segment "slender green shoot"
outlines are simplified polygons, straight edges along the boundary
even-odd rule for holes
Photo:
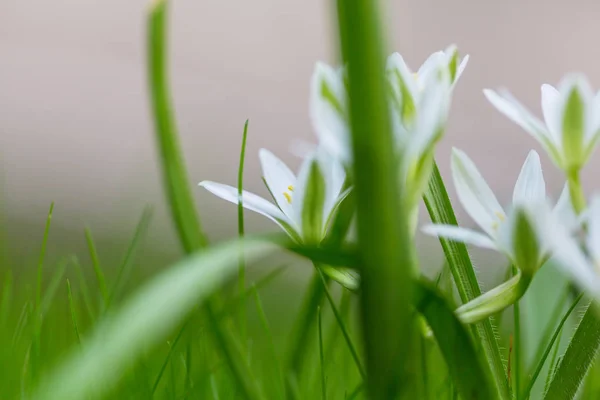
[[[108,300],[106,304],[106,309],[107,311],[115,299],[121,292],[126,284],[133,268],[135,257],[142,243],[148,229],[152,215],[152,211],[150,207],[146,207],[143,212],[137,225],[132,239],[129,245],[125,256],[118,269],[118,272],[109,294]]]
[[[521,363],[521,333],[520,314],[520,310],[519,301],[517,300],[513,306],[514,332],[514,345],[513,349],[514,371],[514,381],[513,394],[516,400],[520,400],[520,385]],[[513,275],[517,275],[517,269],[513,265]]]
[[[366,373],[363,367],[359,357],[358,352],[352,340],[349,332],[347,328],[331,294],[328,287],[328,283],[324,275],[318,266],[315,266],[319,273],[324,290],[335,318],[341,330],[345,340],[347,346],[352,356],[354,362],[363,380],[366,379]]]
[[[247,136],[249,121],[247,118],[244,125],[238,172],[238,234],[240,238],[243,238],[245,233],[244,222],[243,191],[243,174],[244,170]],[[246,314],[247,310],[244,294],[246,290],[246,275],[245,270],[246,268],[243,253],[240,258],[238,276],[238,290],[242,303],[240,309],[239,322],[244,344],[247,340],[247,318]]]
[[[52,202],[50,206],[47,218],[39,256],[37,271],[36,301],[35,304],[36,308],[40,307],[42,292],[43,271],[49,233],[52,217],[54,206],[54,202]]]
[[[5,325],[10,313],[13,297],[13,277],[12,270],[8,269],[4,276],[4,280],[2,288],[2,296],[0,302],[0,327],[7,326]]]
[[[184,324],[180,329],[172,343],[170,343],[169,350],[165,359],[162,364],[158,374],[152,386],[152,391],[150,392],[154,395],[168,364],[172,357],[173,353],[177,346],[187,326],[187,323]]]
[[[96,246],[90,229],[86,227],[85,230],[85,236],[87,245],[95,275],[102,298],[103,302],[103,307],[107,307],[109,300],[109,293],[103,271],[102,270]]]
[[[76,312],[75,305],[73,298],[70,281],[67,277],[66,283],[67,281],[67,292],[71,318],[76,339],[78,344],[81,344],[80,332],[79,331]]]

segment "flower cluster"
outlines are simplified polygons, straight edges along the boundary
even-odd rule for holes
[[[572,274],[576,280],[600,293],[600,277],[596,273],[600,260],[600,197],[595,198],[588,212],[579,177],[580,171],[588,161],[600,138],[600,94],[594,94],[587,80],[579,75],[568,75],[557,88],[544,84],[541,89],[544,122],[534,116],[507,91],[483,90],[492,105],[536,139],[557,167],[564,171],[566,183],[564,191],[554,207],[548,200],[538,152],[531,150],[516,181],[511,205],[504,209],[470,158],[462,151],[454,148],[451,163],[453,179],[459,199],[467,212],[480,228],[480,232],[456,226],[444,225],[429,225],[422,227],[425,233],[501,252],[529,282],[538,269],[552,256]],[[305,156],[297,176],[281,160],[267,150],[261,149],[259,153],[265,184],[274,202],[245,191],[239,196],[237,188],[204,180],[200,185],[219,197],[264,215],[276,223],[294,240],[302,244],[319,244],[332,236],[332,231],[342,233],[338,240],[345,240],[353,217],[346,215],[351,207],[342,207],[352,196],[352,154],[346,69],[317,63],[311,80],[310,115],[319,145]],[[431,55],[415,73],[411,71],[400,54],[394,53],[388,59],[385,73],[388,84],[388,102],[400,180],[415,230],[418,206],[433,169],[435,147],[444,133],[454,89],[468,62],[468,56],[461,59],[455,46]],[[587,226],[586,248],[581,251],[576,234]],[[341,231],[337,220],[345,221]]]

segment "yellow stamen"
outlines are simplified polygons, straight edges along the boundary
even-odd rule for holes
[[[283,194],[288,203],[290,204],[292,203],[292,199],[289,193],[285,192],[283,192]]]
[[[501,221],[499,222],[503,222],[505,220],[505,216],[502,212],[496,211],[495,214],[498,218]]]
[[[294,187],[293,185],[289,185],[287,188],[288,190],[292,192],[294,191]]]

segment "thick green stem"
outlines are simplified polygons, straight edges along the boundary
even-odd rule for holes
[[[586,201],[580,179],[579,170],[567,173],[568,186],[572,204],[576,214],[580,214],[584,210],[586,206]]]
[[[531,281],[531,279],[520,272],[509,280],[458,308],[456,312],[461,322],[468,324],[478,322],[488,317],[497,313],[514,304],[517,300],[521,298],[526,291]]]
[[[396,398],[403,388],[404,369],[412,365],[406,358],[411,345],[413,318],[409,306],[411,298],[414,247],[409,229],[408,211],[401,192],[398,163],[394,153],[394,144],[388,111],[383,45],[379,20],[379,0],[338,0],[338,15],[343,57],[348,66],[348,83],[353,155],[354,160],[353,167],[357,209],[357,225],[359,249],[362,262],[360,300],[369,398],[374,400]]]

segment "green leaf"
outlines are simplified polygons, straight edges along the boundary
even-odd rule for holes
[[[237,271],[241,242],[235,241],[214,247],[200,254],[192,256],[174,265],[148,283],[130,297],[117,312],[108,316],[84,344],[69,355],[36,390],[33,399],[70,399],[99,398],[120,379],[124,372],[138,361],[143,354],[165,339],[191,312],[198,303],[206,299],[229,278]],[[253,260],[269,252],[274,246],[263,242],[254,241],[244,243],[247,259]],[[246,398],[261,398],[253,381],[249,381],[240,390],[246,389]],[[251,380],[250,372],[246,379]]]
[[[195,209],[177,132],[176,125],[167,78],[167,40],[166,36],[167,14],[167,0],[157,0],[152,3],[148,19],[147,63],[152,107],[157,141],[162,165],[163,181],[170,207],[172,217],[181,243],[188,253],[196,250],[206,245],[207,241],[201,230],[201,224]]]
[[[463,243],[453,241],[440,237],[440,242],[462,302],[467,303],[481,295],[481,290],[475,274],[471,260],[466,247]],[[490,317],[477,324],[474,334],[475,339],[484,352],[493,376],[496,387],[501,399],[507,399],[511,398],[505,369]],[[424,200],[431,219],[433,223],[443,224],[458,225],[449,197],[437,165],[434,166],[428,189],[425,193]]]
[[[530,216],[528,215],[527,211],[518,206],[514,211],[515,215],[515,220],[512,233],[515,259],[516,266],[526,275],[531,279],[541,264],[541,258],[542,251],[539,240],[530,220]]]
[[[463,399],[493,399],[497,398],[488,369],[484,367],[485,363],[481,358],[476,348],[471,341],[469,333],[456,317],[451,308],[431,284],[421,281],[417,288],[416,299],[416,308],[426,319],[434,334],[441,351],[448,366],[448,370],[460,394]]]
[[[587,307],[585,314],[578,325],[563,357],[554,374],[547,391],[544,396],[544,400],[569,400],[574,398],[583,380],[592,364],[600,346],[600,309],[595,303],[590,303]]]

